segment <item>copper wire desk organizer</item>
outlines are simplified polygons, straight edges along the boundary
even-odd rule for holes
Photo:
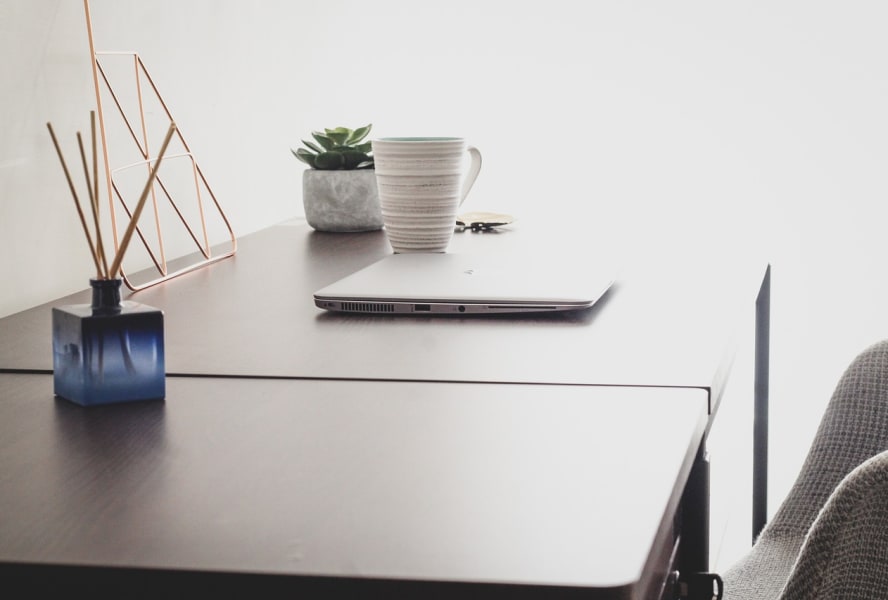
[[[143,86],[145,82],[159,112],[168,119],[161,129],[174,121],[172,114],[137,52],[98,52],[95,48],[88,0],[84,0],[98,117],[110,211],[110,219],[115,248],[119,247],[118,220],[132,219],[132,199],[128,203],[122,179],[129,170],[144,168],[147,173],[155,159],[149,146],[149,122]],[[136,225],[136,234],[158,275],[145,281],[134,282],[122,268],[121,276],[128,288],[135,292],[235,255],[238,241],[224,212],[178,127],[174,133],[183,151],[167,154],[167,164],[184,163],[193,183],[192,206],[174,198],[181,186],[175,190],[158,174],[151,190],[150,201],[153,217],[153,226]],[[102,93],[103,88],[117,109],[129,138],[133,142],[137,160],[112,168],[109,146],[108,124],[103,110]],[[134,102],[137,106],[137,117],[128,117],[120,85],[116,89],[108,72],[108,63],[117,58],[131,61],[134,78]],[[166,205],[173,211],[164,213],[178,220],[186,233],[180,246],[192,248],[184,257],[168,261],[164,233],[170,223],[164,223],[161,213]],[[227,235],[228,240],[214,245],[208,227],[207,209],[215,209],[217,229]],[[119,214],[117,205],[121,207],[123,215]]]

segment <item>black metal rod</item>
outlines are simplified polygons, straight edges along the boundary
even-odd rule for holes
[[[767,522],[768,442],[770,335],[771,265],[768,265],[756,302],[754,399],[753,454],[752,519],[752,540],[755,541]]]

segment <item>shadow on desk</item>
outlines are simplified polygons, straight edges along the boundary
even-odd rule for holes
[[[165,421],[166,406],[164,400],[153,400],[100,406],[82,407],[56,396],[53,423],[60,448],[59,457],[68,460],[74,460],[79,456],[87,456],[94,461],[98,457],[102,458],[103,465],[88,465],[92,471],[111,478],[120,477],[119,473],[107,472],[119,464],[126,464],[126,472],[138,471],[139,461],[150,460],[151,456],[163,450],[166,438]]]

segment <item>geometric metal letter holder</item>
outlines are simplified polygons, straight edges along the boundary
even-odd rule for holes
[[[149,199],[135,232],[141,243],[137,252],[132,244],[127,253],[127,264],[153,265],[155,270],[145,269],[136,277],[121,268],[122,279],[131,290],[143,289],[234,255],[237,248],[237,241],[230,224],[182,134],[178,122],[170,152],[164,156],[163,176],[159,171],[151,188]],[[174,119],[140,57],[134,52],[96,52],[88,0],[84,0],[100,131],[110,211],[110,223],[116,250],[120,244],[118,228],[126,229],[147,174],[155,161],[156,136],[165,133]],[[104,115],[103,96],[109,98],[120,119],[110,119]],[[110,148],[114,146],[114,167]],[[168,255],[181,258],[168,259]]]

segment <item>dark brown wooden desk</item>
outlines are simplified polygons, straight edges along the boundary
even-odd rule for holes
[[[65,592],[93,579],[126,597],[160,595],[183,583],[265,598],[268,591],[347,592],[351,598],[379,592],[417,597],[544,594],[548,597],[634,598],[655,597],[666,579],[670,556],[652,549],[671,549],[676,531],[674,519],[708,417],[705,390],[619,387],[197,378],[169,377],[167,401],[87,409],[53,398],[50,375],[4,374],[0,378],[0,579]]]
[[[82,410],[51,399],[50,305],[87,301],[79,294],[0,320],[0,390],[21,380],[19,395],[3,401],[2,494],[18,503],[0,527],[0,562],[39,574],[52,567],[76,580],[113,566],[121,578],[167,582],[174,573],[231,583],[228,573],[251,586],[367,585],[371,591],[414,582],[418,595],[468,585],[475,591],[515,594],[583,591],[603,597],[648,597],[663,587],[676,533],[682,532],[684,566],[707,568],[705,436],[722,397],[740,337],[753,331],[754,303],[767,281],[764,262],[728,259],[706,250],[686,256],[655,253],[625,265],[616,286],[590,311],[516,318],[345,316],[324,313],[313,306],[311,292],[389,253],[384,234],[319,235],[297,221],[241,238],[237,256],[130,297],[164,310],[169,394],[162,405]],[[554,268],[579,269],[595,258],[530,225],[493,234],[457,234],[451,251],[496,253],[514,260],[545,252]],[[428,503],[438,493],[457,502],[456,508],[439,500],[419,517],[399,502],[369,507],[386,485]],[[325,551],[294,561],[281,559],[281,539],[309,529]],[[448,439],[419,449],[418,443],[454,401],[462,407]],[[141,484],[127,474],[151,467],[145,482],[171,471],[178,486]],[[321,497],[346,514],[311,526]],[[343,431],[354,433],[364,418],[372,425],[359,441],[341,448]],[[367,447],[406,437],[412,441],[377,457]],[[140,462],[139,439],[157,436],[147,468]],[[591,426],[596,435],[561,440],[556,432]],[[495,454],[503,469],[474,470],[467,457],[490,462]],[[73,533],[81,528],[95,537],[80,555]],[[79,511],[99,495],[107,498],[75,527]],[[544,444],[530,434],[534,422],[549,423]],[[382,479],[343,467],[347,460],[358,461]],[[647,461],[668,479],[626,466]],[[512,414],[512,398],[522,398],[533,410]],[[101,452],[106,439],[123,454],[118,460]],[[613,480],[614,464],[623,465],[634,477]],[[213,516],[194,529],[180,528],[185,520]],[[32,427],[40,427],[41,444],[21,436]],[[432,472],[416,471],[432,455],[438,468]],[[245,546],[223,551],[221,544],[241,537]],[[578,490],[577,474],[598,482]],[[74,510],[63,498],[72,492],[81,496]],[[100,542],[123,526],[126,538]],[[73,460],[60,460],[60,448],[76,451]],[[633,552],[633,560],[617,551],[617,540]],[[367,497],[354,491],[358,481],[370,486]],[[386,524],[401,531],[392,539],[384,538]],[[566,413],[550,408],[574,402]],[[317,399],[336,399],[334,410]],[[15,481],[33,483],[12,492]],[[103,476],[103,463],[118,467]],[[200,507],[214,497],[205,516]]]

